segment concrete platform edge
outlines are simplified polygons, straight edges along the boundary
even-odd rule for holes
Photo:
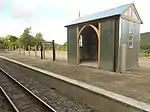
[[[61,80],[75,86],[77,86],[84,89],[88,91],[90,91],[94,94],[97,94],[101,96],[104,96],[109,99],[113,100],[118,103],[125,106],[131,108],[129,107],[141,110],[146,112],[150,112],[150,104],[145,103],[140,101],[135,100],[131,98],[121,95],[105,90],[101,88],[96,87],[92,85],[79,81],[73,79],[67,78],[69,77],[62,76],[58,74],[53,73],[46,70],[45,70],[35,67],[19,62],[2,56],[0,56],[0,58],[8,61],[22,66],[28,68],[46,75],[50,76],[59,80]]]

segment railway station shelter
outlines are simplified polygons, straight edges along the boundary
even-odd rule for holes
[[[74,64],[78,64],[97,67],[98,68],[107,70],[112,71],[120,71],[124,66],[125,70],[128,70],[137,67],[138,67],[138,59],[140,48],[140,24],[142,24],[142,21],[140,17],[134,4],[132,3],[115,8],[100,12],[90,15],[88,15],[84,17],[80,17],[76,20],[71,23],[71,24],[64,26],[67,27],[67,33],[68,55],[68,63]]]

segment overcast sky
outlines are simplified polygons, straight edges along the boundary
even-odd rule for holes
[[[36,32],[40,32],[42,33],[45,40],[49,40],[49,41],[53,39],[58,43],[64,43],[67,39],[67,35],[66,28],[64,28],[64,26],[77,18],[78,18],[78,13],[80,9],[81,13],[81,16],[94,13],[97,12],[118,6],[130,3],[135,3],[135,5],[142,19],[144,24],[142,25],[141,26],[141,32],[145,32],[150,31],[150,17],[149,10],[150,12],[149,0],[0,0],[0,36],[4,36],[8,34],[17,35],[15,36],[20,36],[25,28],[31,26],[32,28],[32,33],[34,36]]]

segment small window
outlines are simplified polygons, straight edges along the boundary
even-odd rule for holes
[[[79,46],[82,47],[83,45],[83,39],[82,35],[80,35],[79,42]]]
[[[129,48],[133,48],[133,39],[134,41],[133,36],[133,30],[130,30],[129,33],[128,46]]]

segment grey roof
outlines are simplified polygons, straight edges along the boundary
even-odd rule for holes
[[[82,17],[79,18],[72,22],[71,24],[65,26],[67,26],[74,25],[80,23],[86,22],[94,20],[101,19],[113,16],[119,15],[123,13],[125,11],[132,5],[134,4],[132,3],[133,4],[128,4],[121,6],[120,6],[116,8],[111,9],[103,11],[90,15]]]

